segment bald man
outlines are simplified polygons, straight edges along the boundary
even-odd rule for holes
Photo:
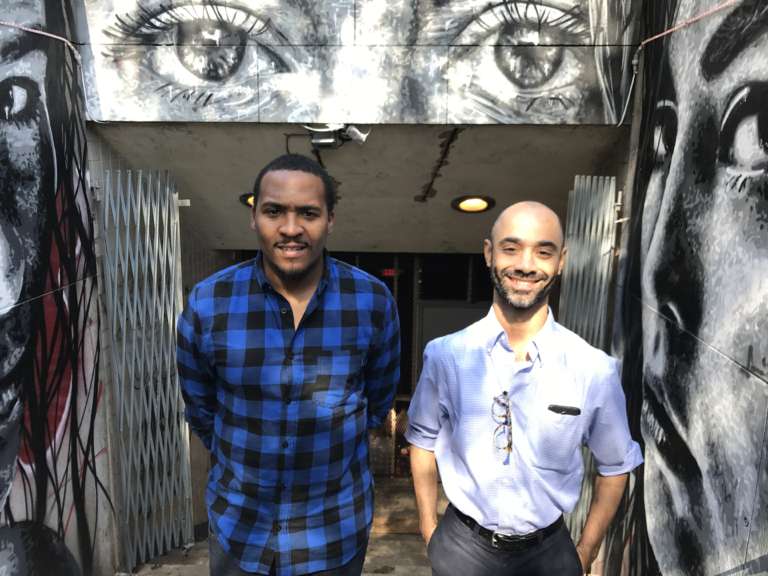
[[[498,218],[484,244],[484,254],[494,287],[493,305],[485,318],[461,331],[432,341],[425,348],[423,370],[409,410],[407,438],[411,444],[411,462],[421,530],[435,576],[566,576],[583,574],[592,563],[624,490],[629,472],[643,462],[639,446],[630,436],[616,361],[555,322],[548,304],[550,290],[564,267],[566,251],[560,219],[551,209],[537,202],[522,202],[508,207]],[[572,510],[578,499],[583,473],[581,446],[585,444],[593,451],[598,471],[593,500],[579,544],[575,546],[563,521],[563,514]],[[450,504],[441,522],[437,518],[437,467]]]

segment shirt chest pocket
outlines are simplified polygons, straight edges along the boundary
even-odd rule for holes
[[[341,350],[318,355],[314,368],[314,377],[311,376],[305,384],[305,397],[310,397],[317,405],[329,408],[336,408],[352,404],[359,404],[362,400],[362,389],[363,385],[362,370],[363,359],[360,353],[351,351]]]
[[[532,451],[534,464],[540,468],[567,473],[576,470],[582,458],[581,447],[583,438],[585,417],[581,397],[573,391],[566,393],[561,392],[556,394],[545,390],[537,399],[534,405],[534,417],[528,421],[533,423]]]

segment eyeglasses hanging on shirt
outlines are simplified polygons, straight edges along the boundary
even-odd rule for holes
[[[492,416],[494,421],[497,425],[493,435],[493,440],[495,449],[509,454],[512,452],[513,442],[512,424],[510,399],[506,390],[494,398],[492,406]]]

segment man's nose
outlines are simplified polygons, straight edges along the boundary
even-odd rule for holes
[[[535,273],[536,269],[534,254],[532,250],[528,249],[523,249],[518,254],[518,258],[516,263],[516,267],[519,273],[528,274]]]
[[[296,214],[292,212],[287,212],[280,226],[279,231],[283,236],[292,237],[298,236],[302,233],[303,229]]]

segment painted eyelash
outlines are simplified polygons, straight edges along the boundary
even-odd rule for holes
[[[496,23],[514,27],[520,26],[524,23],[531,24],[540,31],[544,28],[553,28],[579,38],[590,36],[586,19],[581,6],[574,6],[566,10],[562,10],[548,6],[540,0],[504,0],[498,4],[490,6],[481,14],[475,17],[475,22],[488,31],[496,28],[495,24],[490,24],[485,20],[491,16],[495,17]]]
[[[168,31],[176,25],[194,20],[216,21],[241,28],[248,36],[258,36],[273,29],[271,19],[260,17],[243,8],[212,3],[193,3],[186,1],[181,3],[163,3],[154,9],[150,9],[143,5],[139,4],[135,13],[116,17],[117,22],[108,28],[105,34],[109,37],[124,41],[130,39],[135,39],[145,43],[151,40],[159,33]],[[253,20],[249,28],[244,26],[249,19]]]

